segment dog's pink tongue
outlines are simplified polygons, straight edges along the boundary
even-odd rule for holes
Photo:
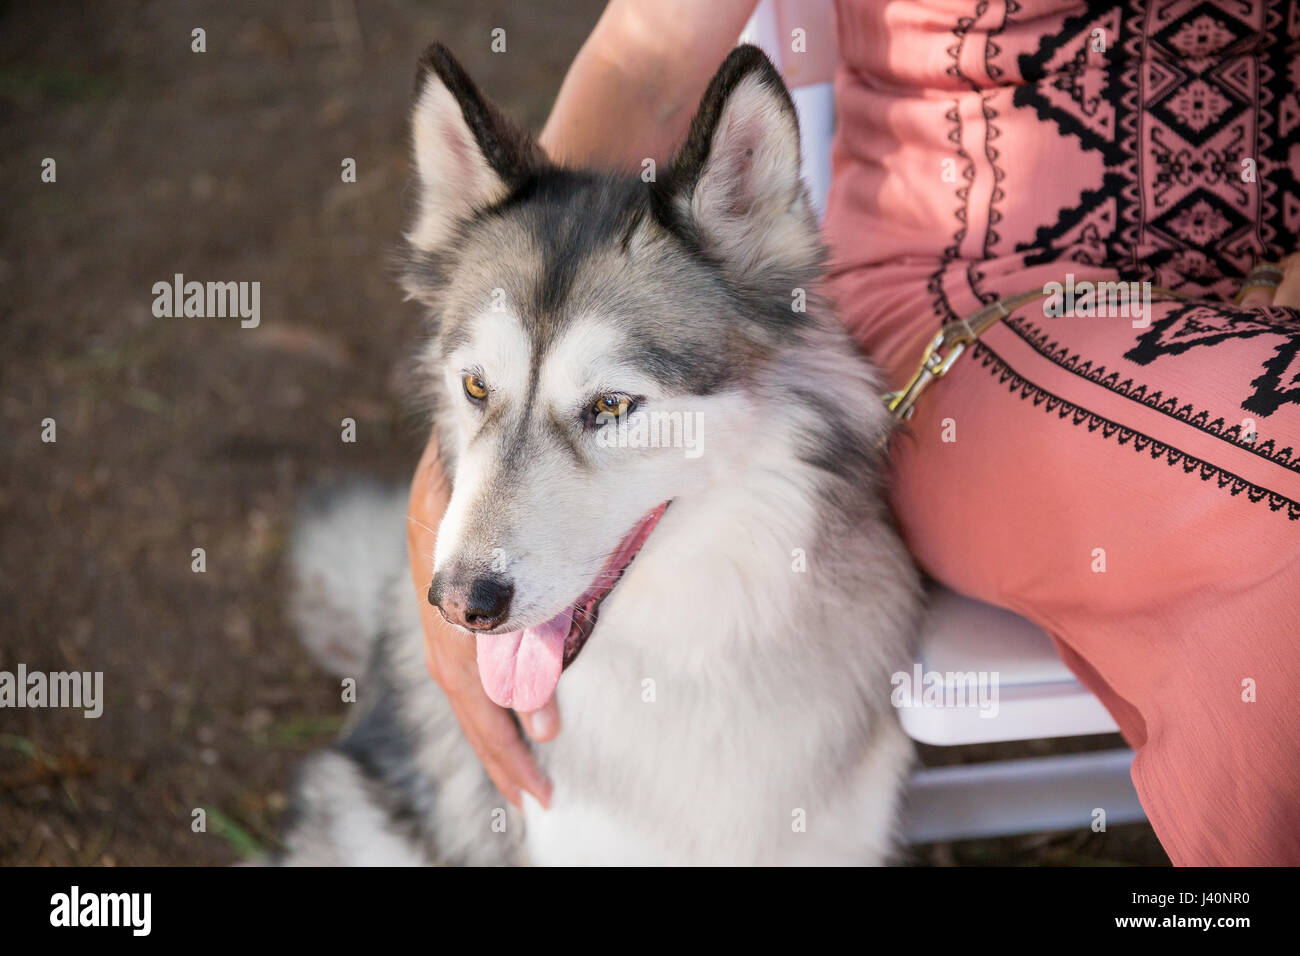
[[[498,705],[526,713],[541,709],[550,699],[561,676],[564,642],[572,624],[573,608],[569,608],[544,624],[521,631],[495,635],[477,636],[477,662],[482,684],[489,697]]]

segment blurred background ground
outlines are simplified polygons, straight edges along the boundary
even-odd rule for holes
[[[360,473],[403,482],[419,454],[422,423],[405,405],[400,358],[419,340],[418,312],[397,291],[388,267],[406,205],[405,118],[416,56],[434,37],[446,41],[490,96],[534,129],[540,128],[566,67],[600,12],[603,0],[276,0],[64,2],[32,0],[0,4],[0,176],[4,227],[0,237],[0,670],[103,670],[105,705],[98,721],[67,710],[0,710],[0,864],[226,864],[273,844],[293,766],[306,751],[327,742],[343,720],[338,685],[302,655],[283,616],[281,559],[294,506],[304,490],[333,477]],[[918,847],[917,863],[1158,863],[1166,860],[1147,826]],[[237,319],[155,319],[151,286],[177,273],[197,281],[260,281],[262,325],[242,330]],[[191,812],[202,806],[208,813],[207,833],[191,832]],[[340,182],[340,161],[356,158],[357,183]],[[927,763],[986,755],[927,751]],[[207,53],[191,53],[191,30],[205,29]],[[489,51],[496,26],[507,31],[507,53]],[[340,421],[357,421],[357,442],[340,441]],[[191,549],[205,548],[207,572],[191,571]],[[45,157],[57,162],[57,183],[40,182]],[[40,441],[45,417],[57,422],[57,443]]]

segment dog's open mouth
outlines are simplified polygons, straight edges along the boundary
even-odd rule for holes
[[[643,517],[624,538],[590,586],[572,605],[545,623],[519,631],[477,637],[477,662],[482,684],[489,697],[499,705],[527,713],[540,709],[551,699],[563,669],[576,658],[594,629],[600,605],[617,584],[622,575],[644,545],[668,506],[665,502]]]

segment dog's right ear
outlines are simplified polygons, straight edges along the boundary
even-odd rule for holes
[[[545,161],[544,154],[529,135],[513,125],[484,97],[445,47],[435,42],[422,55],[418,64],[412,122],[412,137],[418,189],[418,212],[407,237],[414,250],[431,253],[443,246],[459,222],[506,197],[528,179]]]
[[[757,46],[741,45],[728,55],[708,86],[686,138],[665,175],[650,188],[658,219],[691,239],[735,276],[750,280],[814,268],[820,261],[821,251],[816,222],[801,176],[798,116],[782,77],[764,53]]]

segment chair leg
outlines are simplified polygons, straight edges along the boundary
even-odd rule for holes
[[[913,774],[905,811],[905,832],[909,843],[921,843],[1094,826],[1095,818],[1107,825],[1145,820],[1129,773],[1134,753],[1129,748],[1079,754],[920,769]]]

